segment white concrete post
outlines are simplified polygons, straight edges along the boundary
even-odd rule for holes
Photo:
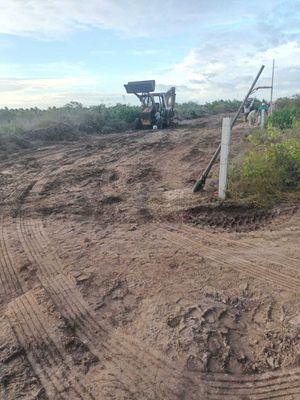
[[[227,117],[223,118],[222,127],[221,151],[220,160],[219,183],[219,198],[223,200],[226,198],[227,177],[228,163],[229,150],[230,146],[231,134],[231,118]]]

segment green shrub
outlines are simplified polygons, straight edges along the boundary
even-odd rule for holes
[[[21,134],[22,132],[33,131],[53,126],[53,124],[66,124],[75,129],[87,133],[100,132],[110,126],[115,129],[125,130],[135,119],[141,115],[141,108],[137,106],[132,106],[120,104],[108,107],[102,104],[94,107],[84,107],[81,103],[75,102],[71,102],[62,107],[58,108],[54,107],[43,110],[37,108],[25,109],[0,109],[0,134]]]
[[[300,94],[296,94],[295,96],[289,97],[278,98],[276,101],[275,106],[276,104],[276,109],[290,108],[295,107],[300,107]]]
[[[272,126],[267,126],[267,128],[265,129],[258,129],[253,132],[247,137],[248,141],[254,145],[264,144],[277,142],[281,140],[283,136],[283,132],[279,129]]]
[[[132,106],[120,104],[117,104],[109,109],[110,113],[110,117],[115,121],[124,121],[128,123],[131,123],[135,121],[135,119],[141,116],[141,108],[137,106]]]
[[[202,117],[206,115],[211,115],[228,112],[232,112],[237,111],[241,101],[235,100],[217,100],[210,103],[206,103],[202,105],[195,102],[188,102],[176,105],[176,111],[179,118],[186,119],[192,119]]]
[[[300,120],[300,107],[286,107],[281,109],[275,110],[272,114],[268,119],[267,124],[269,126],[277,127],[281,129],[291,128],[295,122],[295,121]]]
[[[264,130],[258,130],[248,137],[251,146],[244,156],[243,160],[236,161],[232,164],[229,176],[229,192],[233,198],[251,198],[261,203],[268,203],[277,201],[285,191],[291,191],[300,190],[300,131],[294,128],[283,130],[269,126]]]
[[[113,130],[122,130],[126,129],[133,123],[135,119],[141,116],[141,107],[121,104],[117,104],[113,106],[107,106],[103,104],[91,107],[85,107],[80,103],[72,101],[61,107],[50,107],[46,110],[41,110],[37,108],[23,109],[0,109],[0,134],[11,135],[18,135],[24,132],[33,131],[57,124],[66,124],[75,129],[81,132],[89,133]],[[176,108],[177,114],[180,118],[189,119],[225,112],[231,112],[237,110],[240,101],[234,100],[218,100],[211,103],[207,103],[202,105],[194,102],[189,102],[181,104],[177,104]]]
[[[205,115],[205,111],[203,106],[194,102],[185,102],[187,103],[177,104],[176,107],[176,112],[179,118],[186,119],[192,119],[201,117]]]

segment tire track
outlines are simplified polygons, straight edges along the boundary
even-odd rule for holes
[[[241,377],[237,380],[238,385],[229,377],[225,375],[223,379],[225,385],[218,381],[218,379],[215,375],[211,381],[203,376],[201,376],[201,386],[206,385],[205,391],[209,397],[207,397],[213,399],[222,398],[222,396],[236,398],[236,394],[247,395],[251,395],[251,398],[260,399],[268,398],[271,396],[263,397],[266,393],[271,394],[275,390],[277,391],[296,390],[300,385],[299,376],[300,378],[300,369],[292,373],[294,374],[281,373],[281,375],[271,377],[272,383],[266,383],[268,378],[259,377],[252,379]],[[62,286],[60,288],[67,287],[70,291],[72,290],[70,281],[68,284],[66,276],[63,276],[63,280],[59,279],[57,284]],[[78,291],[73,287],[72,298],[78,299]],[[43,237],[43,240],[46,240],[40,224],[38,224],[40,234],[39,238]],[[189,383],[192,386],[199,385],[200,382],[197,383],[191,379]],[[123,342],[121,343],[117,343],[117,346],[121,346]],[[230,386],[226,389],[226,385]],[[273,391],[272,387],[276,387]],[[175,378],[178,378],[177,373]],[[219,396],[218,391],[221,397],[215,397]]]
[[[0,275],[1,283],[3,290],[8,297],[9,298],[19,295],[23,293],[23,289],[18,277],[18,273],[15,268],[13,264],[10,262],[10,258],[9,251],[6,244],[7,238],[7,233],[3,226],[3,217],[0,224],[0,249],[1,253],[0,262]]]
[[[7,315],[8,320],[12,330],[14,333],[20,346],[26,351],[26,355],[30,363],[31,368],[34,372],[39,378],[43,387],[50,398],[55,399],[67,400],[61,392],[62,389],[59,382],[56,381],[55,374],[53,374],[53,370],[49,368],[48,360],[39,355],[37,350],[35,344],[32,344],[32,339],[29,334],[28,329],[25,328],[26,322],[22,313],[17,313],[13,307],[11,307],[10,311]],[[30,350],[27,348],[30,347]]]
[[[264,256],[257,254],[260,258],[277,265],[292,273],[298,272],[299,274],[300,270],[299,266],[300,264],[300,258],[298,259],[288,256],[284,256],[280,253],[275,250],[274,249],[270,250],[264,246],[258,245],[254,246],[248,242],[240,240],[237,241],[233,239],[227,238],[222,235],[222,242],[226,242],[230,245],[230,249],[240,250],[241,247],[246,249],[253,250],[258,249],[264,251]],[[179,233],[185,233],[190,235],[192,234],[194,238],[211,242],[213,244],[219,246],[220,242],[216,240],[216,236],[210,233],[201,234],[200,230],[193,227],[187,227],[183,225],[179,226],[166,226],[166,229],[175,229]]]
[[[42,318],[43,314],[38,305],[29,292],[10,303],[9,310],[12,310],[18,322],[22,327],[23,334],[26,339],[22,344],[27,354],[30,354],[34,348],[34,357],[32,360],[32,365],[38,364],[42,367],[38,375],[42,382],[46,382],[47,382],[48,375],[55,378],[51,385],[56,388],[58,393],[67,393],[67,398],[83,400],[85,399],[94,400],[83,384],[76,382],[76,376],[72,375],[72,371],[62,355],[63,350],[58,348],[58,338],[52,339],[49,333],[51,329],[46,320]],[[50,387],[43,385],[48,393]],[[22,337],[18,339],[22,341]]]
[[[0,245],[1,253],[0,262],[1,270],[5,269],[8,273],[7,281],[10,279],[12,283],[11,289],[15,288],[15,292],[9,294],[16,294],[20,296],[9,303],[9,308],[15,316],[15,320],[19,322],[20,326],[17,338],[20,343],[27,353],[34,348],[34,344],[29,348],[25,344],[34,342],[44,344],[41,346],[47,350],[40,361],[37,352],[34,352],[34,358],[31,357],[31,367],[35,371],[35,363],[42,366],[46,362],[50,362],[50,367],[47,363],[48,368],[56,367],[63,365],[65,371],[71,371],[61,351],[57,347],[54,342],[49,336],[45,328],[46,322],[40,323],[41,313],[37,314],[37,303],[33,305],[28,293],[24,294],[16,272],[14,269],[10,251],[6,242],[7,237],[3,233],[3,225],[1,225],[1,230],[2,234],[0,240]],[[75,391],[76,398],[81,399],[94,399],[87,391],[84,385],[79,384],[80,388],[78,390],[74,388],[79,385],[74,381],[72,386],[65,388],[68,392]],[[42,382],[47,382],[47,372],[43,373],[43,368],[40,368],[38,375]],[[18,330],[16,326],[10,318],[10,326],[14,325],[14,331]],[[50,391],[48,386],[45,387],[46,392]],[[64,378],[57,382],[61,385]],[[37,340],[27,341],[33,337]],[[44,336],[41,335],[43,330]],[[81,390],[84,395],[80,394]],[[23,317],[23,325],[21,320]]]
[[[164,390],[166,394],[172,392],[172,396],[166,398],[174,398],[174,394],[170,384],[171,379],[177,382],[182,380],[182,374],[173,365],[165,363],[167,361],[150,353],[146,349],[142,348],[136,344],[125,339],[120,342],[120,339],[111,336],[106,346],[104,343],[110,335],[111,328],[98,324],[96,320],[85,303],[72,280],[63,274],[59,274],[50,281],[48,277],[43,277],[42,282],[44,287],[52,301],[66,319],[70,321],[77,328],[79,337],[83,340],[88,340],[89,346],[92,352],[102,358],[104,357],[113,367],[119,371],[119,376],[127,375],[125,379],[132,380],[140,380],[134,384],[141,387],[141,392],[144,387],[149,388],[157,383],[150,379],[153,368],[160,371],[159,379],[166,375],[165,379],[168,384]],[[40,250],[35,240],[30,243],[26,243],[27,249],[31,247],[30,254],[38,262],[36,255]],[[33,238],[34,234],[29,235],[27,230],[34,227],[33,223],[22,228],[21,232],[29,238]],[[44,244],[40,245],[42,249],[48,247]],[[100,352],[99,351],[99,341],[102,340]],[[43,263],[47,263],[47,258],[45,258]],[[53,262],[52,256],[48,261]],[[47,256],[51,252],[47,249]],[[41,236],[35,238],[41,240]],[[149,372],[147,377],[146,369]],[[115,357],[117,361],[112,361]],[[21,224],[25,223],[21,220]]]
[[[52,265],[56,262],[57,257],[50,257],[47,263],[47,270],[43,272],[47,276],[53,277],[54,273],[56,275],[57,285],[61,285],[61,290],[65,290],[67,287],[67,293],[71,298],[75,295],[74,299],[77,303],[79,297],[76,288],[73,283],[70,279],[63,275],[57,276],[58,268],[51,268],[50,273],[48,269],[49,267],[48,262]],[[49,243],[42,242],[40,251],[40,255],[39,262],[41,262],[45,256],[49,256]],[[232,388],[228,389],[224,396],[231,396],[235,393],[237,393],[237,387]],[[111,347],[107,349],[107,354],[110,353],[110,357],[116,350]],[[210,393],[209,389],[207,387],[207,395],[211,398],[211,396],[216,396],[212,393]],[[86,306],[83,311],[79,314],[79,318],[83,318],[83,312],[86,312]],[[81,328],[82,331],[87,328],[87,325],[85,322]],[[248,388],[246,388],[244,393],[244,388],[242,388],[242,393],[248,394]],[[93,324],[94,328],[99,329],[98,324]],[[28,232],[26,231],[22,233],[29,237]],[[59,300],[61,304],[65,299],[60,298]],[[87,338],[91,340],[92,339],[90,335],[86,335]],[[223,390],[220,388],[212,389],[218,391]],[[40,224],[36,224],[40,229],[42,228]],[[78,317],[78,313],[74,319],[76,321]],[[95,335],[95,331],[93,329],[91,333]],[[70,312],[66,312],[67,316],[69,317]],[[117,342],[116,345],[123,345],[121,343]],[[30,224],[32,229],[35,224]],[[54,293],[57,293],[57,289],[54,289]],[[256,387],[260,383],[254,383]],[[80,304],[83,299],[79,299]],[[175,373],[176,379],[179,377]],[[281,386],[285,383],[279,383]],[[88,325],[92,322],[89,320]],[[209,386],[208,382],[204,382],[208,385]],[[41,233],[39,237],[42,237]],[[165,364],[162,368],[165,368]],[[61,276],[62,278],[63,281],[61,281]],[[72,296],[69,295],[72,293]],[[253,392],[253,389],[250,390]],[[97,349],[94,350],[97,351]]]
[[[272,379],[265,378],[265,383],[259,385],[260,378],[257,380],[253,379],[250,384],[245,381],[244,386],[240,385],[239,386],[231,385],[228,380],[226,385],[218,385],[214,386],[209,382],[207,382],[206,395],[207,393],[209,399],[217,399],[232,398],[236,398],[233,396],[246,396],[252,398],[256,400],[272,398],[276,392],[276,395],[281,392],[280,399],[284,395],[290,395],[295,393],[295,391],[300,392],[300,373],[294,375],[294,379],[287,379],[293,377],[286,377],[282,376],[280,381],[277,382]]]
[[[38,265],[40,281],[52,300],[54,299],[58,310],[63,309],[65,317],[74,321],[74,325],[78,325],[80,336],[89,340],[91,348],[95,349],[95,354],[104,355],[107,360],[113,364],[118,376],[123,375],[124,394],[127,390],[126,383],[135,384],[139,391],[138,399],[144,398],[143,391],[145,387],[159,384],[156,379],[152,380],[147,374],[154,368],[158,369],[157,376],[165,369],[169,371],[161,374],[162,379],[181,381],[183,374],[160,355],[151,356],[137,343],[127,340],[113,338],[108,346],[101,342],[106,340],[111,329],[104,325],[100,325],[77,289],[75,281],[63,274],[63,265],[45,234],[41,224],[19,218],[17,225],[19,237],[23,238],[22,246],[27,246],[26,255]],[[231,377],[225,375],[221,378],[214,376],[208,377],[204,373],[198,380],[190,378],[188,385],[194,389],[198,389],[198,395],[188,397],[199,400],[200,380],[206,387],[206,394],[205,398],[214,400],[240,396],[246,396],[250,399],[286,398],[299,392],[298,388],[299,372],[294,371],[292,377],[286,373],[269,379],[273,383],[268,383],[268,378],[259,377],[252,379],[240,377],[234,382]],[[18,299],[12,307],[11,314],[18,316],[21,312],[25,317],[20,316],[21,324],[13,317],[13,328],[17,330],[21,341],[27,345],[27,337],[34,341],[35,336],[42,343],[46,343],[46,349],[50,346],[51,336],[46,337],[44,333],[38,320],[40,313],[36,316],[31,316],[28,320],[33,332],[25,324],[30,308],[27,312],[23,307],[28,307],[29,302],[34,309],[34,298],[28,295],[22,298],[23,303]],[[172,399],[179,398],[178,394],[162,387],[160,392],[154,394],[156,399]],[[51,363],[61,365],[59,356],[56,352],[54,347],[50,347]],[[55,392],[55,388],[48,382],[49,388],[53,394],[54,398],[65,399]],[[63,391],[69,386],[63,387],[59,380],[54,382],[63,395]],[[111,386],[117,388],[120,383],[117,378]],[[114,364],[108,359],[116,356],[116,361]],[[134,382],[137,377],[142,382]],[[98,347],[103,347],[105,351],[101,351]],[[56,368],[51,364],[50,370]],[[72,399],[76,398],[72,392]],[[66,399],[71,399],[68,394]],[[35,325],[31,322],[33,318]],[[8,241],[7,236],[4,242]],[[135,355],[139,352],[139,356]],[[34,358],[34,354],[30,356]]]
[[[227,253],[216,248],[212,248],[202,243],[197,242],[195,239],[190,239],[183,235],[164,228],[158,228],[158,234],[160,231],[161,237],[183,248],[201,252],[201,255],[221,265],[225,265],[238,271],[265,282],[267,281],[271,284],[286,290],[290,290],[296,293],[300,293],[300,279],[288,275],[254,263],[234,255],[231,255],[228,251]]]

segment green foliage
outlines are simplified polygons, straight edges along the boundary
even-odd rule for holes
[[[50,107],[46,110],[41,110],[37,108],[23,109],[0,109],[0,135],[26,135],[28,131],[32,137],[31,133],[49,127],[53,130],[53,125],[64,126],[68,125],[70,129],[78,132],[91,133],[126,130],[136,119],[141,116],[141,107],[121,104],[117,104],[113,106],[107,106],[103,104],[91,107],[84,107],[81,103],[72,101],[61,107]],[[192,102],[185,103],[177,105],[176,109],[178,117],[183,119],[188,118],[195,118],[217,113],[234,111],[238,108],[239,102],[235,100],[220,100],[202,105]]]
[[[275,110],[272,114],[268,119],[267,124],[269,126],[277,127],[281,129],[291,128],[295,122],[300,120],[300,107],[296,107],[292,106],[294,107],[288,107],[282,108]]]
[[[260,148],[256,148],[248,152],[240,169],[241,177],[247,179],[250,186],[259,180],[260,183],[263,183],[264,187],[268,192],[273,191],[274,184],[276,184],[277,189],[283,189],[287,187],[297,187],[299,184],[300,160],[300,142],[294,139],[289,139],[280,143],[271,143],[270,145]]]
[[[121,104],[118,104],[110,108],[111,116],[112,119],[116,121],[121,120],[119,121],[124,121],[128,123],[132,123],[136,118],[141,116],[141,111],[140,107],[134,106],[125,105]]]
[[[231,167],[229,179],[229,191],[232,197],[240,198],[243,197],[254,199],[260,203],[268,203],[277,201],[285,191],[289,191],[300,190],[300,130],[294,126],[290,129],[282,130],[269,124],[265,130],[258,130],[248,137],[250,144],[250,148],[247,152],[243,160],[235,161]]]
[[[273,143],[280,141],[283,137],[284,135],[282,131],[281,130],[270,125],[269,125],[264,129],[258,129],[253,132],[247,138],[250,143],[254,145],[258,145],[262,144]]]
[[[300,107],[300,94],[297,94],[291,97],[286,97],[280,98],[276,100],[276,108],[277,110],[285,108],[289,108]]]
[[[205,113],[203,107],[204,106],[202,106],[194,102],[185,102],[187,103],[177,104],[176,107],[176,112],[179,118],[186,119],[192,119],[196,118],[201,117],[206,114]]]
[[[206,103],[201,105],[195,102],[188,102],[176,105],[176,111],[179,118],[186,119],[192,119],[201,117],[207,115],[211,115],[221,113],[238,111],[237,110],[241,102],[237,100],[217,100],[210,103]]]
[[[133,122],[140,115],[141,111],[140,107],[118,104],[114,106],[108,107],[101,105],[94,107],[83,107],[81,103],[75,102],[71,102],[62,107],[58,108],[54,107],[43,110],[37,108],[25,109],[0,109],[0,134],[8,135],[11,134],[20,134],[24,132],[45,128],[54,124],[67,124],[72,128],[84,132],[100,132],[108,126],[114,126],[115,129],[119,123],[122,129],[126,129],[127,125]]]

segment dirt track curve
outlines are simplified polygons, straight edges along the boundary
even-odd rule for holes
[[[206,192],[198,195],[190,193],[193,181],[209,159],[219,141],[220,131],[220,118],[212,117],[200,123],[171,130],[90,136],[79,141],[27,149],[3,159],[0,164],[0,358],[1,400],[54,399],[181,400],[200,399],[223,400],[300,399],[300,253],[299,246],[300,214],[297,203],[290,203],[269,211],[252,210],[231,206],[216,207],[214,177],[208,181]],[[241,148],[246,128],[241,125],[234,131],[233,154]]]

